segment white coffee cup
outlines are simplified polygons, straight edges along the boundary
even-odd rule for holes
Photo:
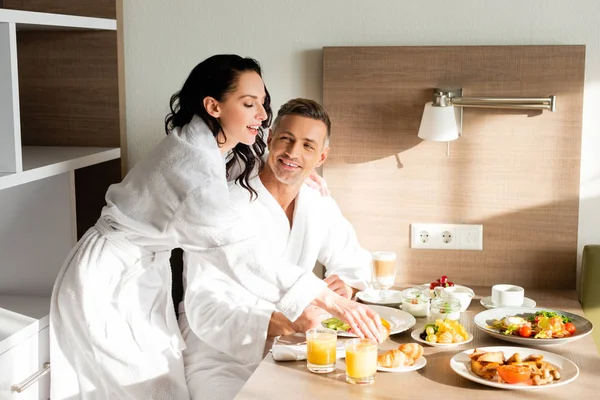
[[[497,284],[492,287],[492,302],[495,307],[508,307],[515,306],[517,307],[522,306],[524,299],[524,290],[522,287],[510,284]]]

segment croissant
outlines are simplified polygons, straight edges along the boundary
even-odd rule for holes
[[[416,343],[410,343],[406,344],[403,344],[399,345],[398,350],[404,353],[410,358],[414,360],[418,359],[422,356],[424,351],[422,346]]]
[[[389,368],[397,368],[403,366],[411,366],[414,364],[414,360],[406,355],[406,354],[399,350],[390,350],[378,356],[378,365],[382,367]]]

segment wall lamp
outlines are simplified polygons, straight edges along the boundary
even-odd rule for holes
[[[463,107],[513,109],[532,110],[544,110],[552,112],[556,111],[556,96],[552,96],[540,98],[500,97],[462,97],[462,89],[434,89],[433,102],[426,103],[418,134],[419,138],[432,141],[451,141],[457,139],[462,132],[462,113]]]

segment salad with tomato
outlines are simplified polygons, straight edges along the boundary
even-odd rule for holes
[[[520,316],[518,315],[505,317],[500,320],[495,320],[491,327],[498,330],[505,335],[513,335],[528,338],[532,337],[538,339],[562,338],[571,336],[576,332],[576,328],[569,317],[548,311],[539,311],[529,316]]]

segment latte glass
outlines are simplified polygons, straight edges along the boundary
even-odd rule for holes
[[[389,297],[389,289],[395,284],[396,270],[397,265],[396,260],[396,253],[392,252],[372,252],[372,283],[374,288],[378,290],[381,298],[385,298]]]

